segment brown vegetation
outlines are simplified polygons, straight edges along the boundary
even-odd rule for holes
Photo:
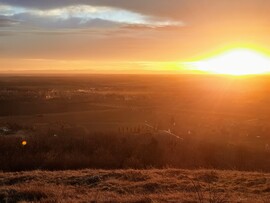
[[[199,140],[190,138],[178,139],[171,135],[157,132],[140,132],[141,130],[137,128],[137,132],[121,133],[114,132],[108,133],[93,133],[87,134],[78,130],[66,129],[68,130],[61,129],[52,131],[40,133],[22,137],[17,136],[4,136],[0,137],[1,146],[0,153],[0,170],[7,171],[36,170],[36,169],[47,170],[58,170],[75,169],[92,168],[113,169],[134,168],[138,169],[171,167],[192,169],[201,168],[238,170],[261,171],[270,172],[270,167],[269,152],[251,148],[250,146],[231,146],[226,143],[217,141]],[[28,143],[25,145],[21,145],[24,140]]]
[[[227,202],[250,203],[265,203],[270,197],[270,174],[228,171],[190,170],[182,170],[170,169],[158,170],[154,169],[152,170],[113,170],[115,171],[95,170],[61,171],[57,172],[39,171],[12,173],[0,173],[0,202],[84,202],[121,202],[140,203],[161,202],[210,203],[223,203]]]
[[[269,81],[267,77],[234,79],[221,77],[187,76],[91,76],[70,78],[58,77],[0,77],[0,172],[0,202],[121,202],[208,202],[214,203],[237,202],[269,202],[269,175],[264,173],[270,172],[270,153],[269,100]],[[170,170],[165,168],[199,169],[206,168],[209,170],[190,171],[186,170]],[[131,168],[152,170],[127,170]],[[208,171],[213,170],[233,170],[231,171]],[[34,170],[28,173],[18,171]],[[73,170],[77,171],[57,171],[55,170]],[[254,172],[235,172],[234,170]],[[263,173],[253,173],[259,170]],[[94,169],[106,169],[106,171]]]

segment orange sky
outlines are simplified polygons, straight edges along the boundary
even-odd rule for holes
[[[45,0],[0,0],[0,73],[12,73],[33,72],[37,73],[52,72],[63,72],[70,71],[74,72],[115,73],[170,72],[183,72],[183,68],[179,63],[189,61],[199,56],[226,46],[238,44],[250,44],[270,49],[269,36],[270,32],[269,17],[270,2],[263,0],[151,0],[138,0],[134,1],[120,0],[61,0],[57,1]]]

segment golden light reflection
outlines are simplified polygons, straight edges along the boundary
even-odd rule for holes
[[[22,143],[22,146],[26,146],[27,145],[27,141],[22,141],[21,145]]]
[[[270,73],[270,58],[266,54],[250,49],[231,49],[233,50],[226,51],[213,57],[211,57],[206,59],[193,62],[185,63],[190,69],[211,73],[219,74],[238,75],[242,75],[263,74]]]

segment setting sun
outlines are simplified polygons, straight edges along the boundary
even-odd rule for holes
[[[233,49],[235,50],[228,51],[213,57],[203,60],[189,63],[187,64],[196,70],[219,74],[238,75],[264,74],[270,72],[270,58],[262,53],[248,49]]]
[[[78,0],[0,0],[0,202],[145,202],[193,202],[270,203],[270,45],[270,0]]]

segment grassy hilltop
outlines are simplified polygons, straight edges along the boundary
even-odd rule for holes
[[[269,202],[270,198],[270,174],[246,172],[226,171],[196,170],[186,170],[166,169],[160,170],[154,169],[152,170],[86,170],[49,172],[45,171],[20,172],[12,173],[0,173],[0,202],[98,202],[130,202],[134,203],[167,202],[209,202],[214,203],[237,202],[242,203],[246,202],[263,203]]]

